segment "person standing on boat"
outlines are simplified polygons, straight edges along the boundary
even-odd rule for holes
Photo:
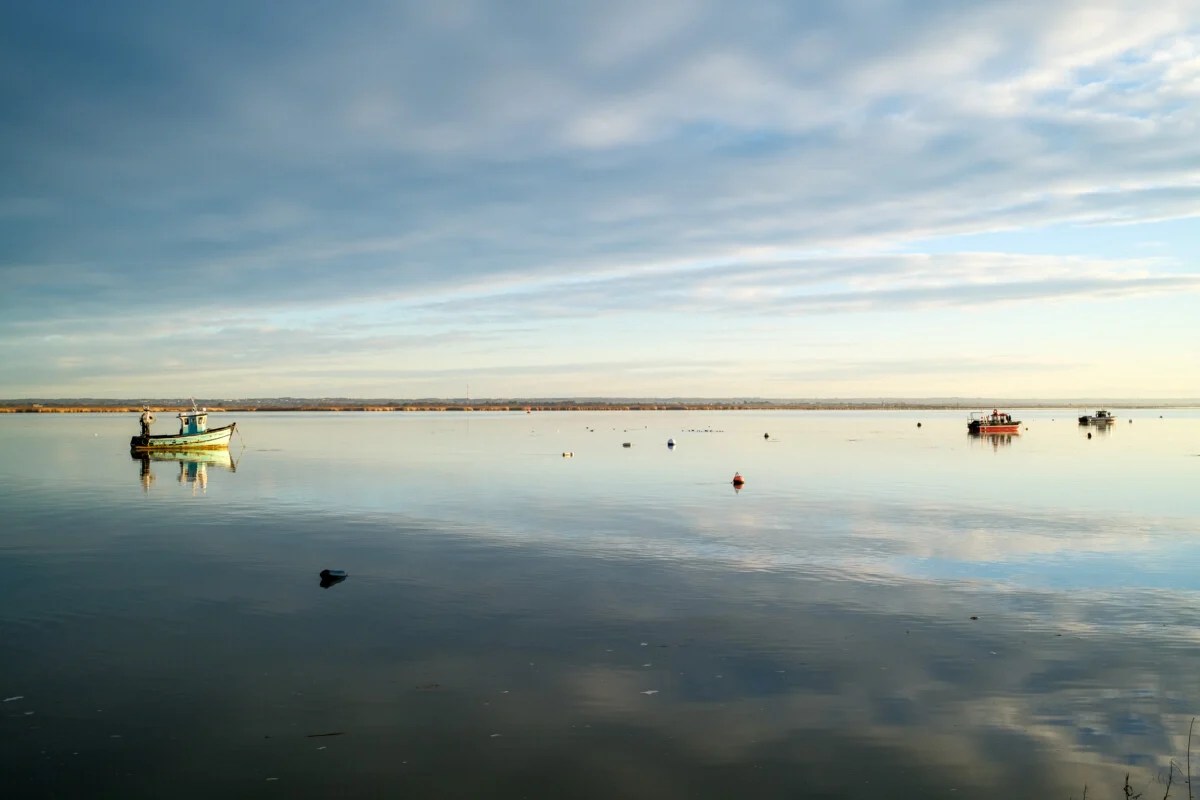
[[[140,417],[141,433],[142,437],[150,437],[150,426],[154,421],[154,417],[148,406],[144,406],[143,411]]]

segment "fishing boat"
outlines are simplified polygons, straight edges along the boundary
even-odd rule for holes
[[[207,410],[203,408],[198,409],[193,406],[192,410],[179,412],[180,428],[178,434],[151,435],[147,434],[133,436],[130,443],[131,451],[211,449],[228,448],[236,423],[211,429],[207,425]],[[149,426],[145,424],[147,431]]]
[[[994,409],[989,415],[984,412],[973,412],[968,422],[968,432],[975,435],[984,434],[1015,434],[1019,433],[1020,420],[1013,420],[1010,414]]]
[[[1079,425],[1105,425],[1114,424],[1117,420],[1116,416],[1103,409],[1099,409],[1092,415],[1083,415],[1078,418]]]

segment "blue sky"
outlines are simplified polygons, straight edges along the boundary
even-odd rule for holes
[[[1200,397],[1200,2],[945,2],[869,0],[826,2],[438,2],[5,3],[0,15],[0,397],[321,396],[500,396],[1027,397]]]

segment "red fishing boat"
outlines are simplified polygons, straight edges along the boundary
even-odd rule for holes
[[[1013,420],[1010,414],[993,409],[989,415],[984,412],[973,412],[968,423],[968,431],[972,434],[1014,434],[1019,433],[1020,420]]]

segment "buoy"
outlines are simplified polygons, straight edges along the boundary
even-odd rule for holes
[[[626,448],[629,448],[633,445],[629,442],[626,442],[621,445]]]
[[[733,485],[738,486],[743,485],[745,481],[743,477],[739,473],[735,473],[733,477],[732,482]]]
[[[922,427],[922,423],[920,422],[918,422],[917,425],[918,428]]]
[[[763,439],[769,439],[769,433],[764,433]]]
[[[562,457],[566,458],[573,457],[573,452],[571,451],[565,451],[562,453]]]
[[[1090,439],[1092,438],[1092,434],[1090,432],[1087,434],[1087,438]]]
[[[669,438],[666,443],[668,448],[672,448],[675,446],[675,442],[673,438]]]

